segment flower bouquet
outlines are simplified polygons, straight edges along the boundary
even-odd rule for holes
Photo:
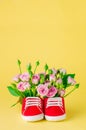
[[[65,106],[64,101],[64,97],[68,96],[71,93],[80,86],[77,84],[74,78],[75,76],[75,74],[68,74],[65,69],[61,68],[62,69],[53,69],[55,68],[50,69],[47,64],[44,67],[44,71],[39,73],[36,73],[36,70],[40,63],[38,60],[36,63],[36,65],[34,70],[32,72],[32,65],[30,64],[28,64],[27,68],[27,72],[25,72],[23,73],[21,69],[21,62],[22,61],[18,60],[18,64],[20,72],[13,78],[13,81],[9,87],[8,85],[8,89],[10,93],[14,96],[18,97],[18,101],[14,104],[11,106],[14,106],[19,103],[23,104],[22,105],[22,108],[21,115],[24,120],[29,121],[36,121],[41,120],[45,117],[46,120],[51,121],[57,121],[62,120],[66,118]],[[66,89],[69,87],[73,87],[71,91],[66,94]]]

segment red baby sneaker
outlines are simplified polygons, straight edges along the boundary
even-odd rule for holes
[[[22,104],[22,118],[27,121],[35,121],[42,120],[44,118],[43,109],[43,103],[42,99],[41,99],[38,97],[26,97],[28,98],[24,98]]]
[[[64,98],[60,97],[55,97],[53,98],[45,98],[44,101],[45,111],[44,109],[45,113],[44,111],[45,115],[45,119],[49,121],[58,121],[62,120],[66,118],[65,109],[64,102]]]

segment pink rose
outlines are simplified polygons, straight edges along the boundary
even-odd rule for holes
[[[28,73],[24,73],[20,75],[20,79],[23,81],[29,81],[30,75]]]
[[[38,84],[39,80],[40,80],[40,76],[38,74],[35,74],[34,76],[33,74],[32,81],[33,84]]]
[[[76,82],[73,78],[69,76],[68,79],[68,84],[75,85],[76,83]]]
[[[62,98],[65,94],[65,90],[59,90],[59,94]]]
[[[16,75],[14,78],[13,76],[13,81],[18,82],[19,82],[19,80],[20,74]]]
[[[57,79],[56,83],[61,84],[62,83],[62,79],[60,78],[58,79]]]
[[[40,84],[39,86],[38,84],[37,90],[38,94],[42,96],[46,96],[48,92],[48,86],[47,88],[44,84]]]
[[[22,91],[26,91],[25,90],[30,88],[30,84],[27,82],[20,82],[17,86],[18,90],[24,92]]]
[[[56,76],[54,74],[50,74],[49,80],[51,81],[55,81],[56,80]]]
[[[66,74],[66,70],[62,68],[59,70],[60,72],[61,73],[64,75]]]
[[[58,90],[53,86],[51,86],[48,92],[47,97],[54,97],[56,94]]]

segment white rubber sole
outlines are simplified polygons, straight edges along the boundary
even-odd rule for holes
[[[25,116],[21,115],[22,119],[26,121],[33,121],[31,122],[35,121],[38,121],[43,119],[44,117],[44,115],[42,114],[38,114],[40,115],[30,116]]]
[[[66,114],[65,114],[61,116],[46,116],[45,114],[45,119],[49,121],[60,121],[65,119],[66,118]]]

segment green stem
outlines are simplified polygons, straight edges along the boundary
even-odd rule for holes
[[[22,74],[21,68],[20,64],[19,66],[20,74]]]
[[[63,96],[65,97],[72,93],[76,88],[73,88],[72,90],[65,95]]]
[[[16,103],[11,106],[12,107],[13,107],[19,103],[20,101],[19,99]]]
[[[29,95],[31,98],[31,90],[29,90]]]
[[[36,66],[34,70],[34,74],[35,74],[37,67],[38,65],[39,67],[40,62],[38,60],[36,63]]]
[[[48,70],[45,70],[45,74],[46,74]]]
[[[34,74],[35,74],[37,67],[37,65],[34,70]]]

